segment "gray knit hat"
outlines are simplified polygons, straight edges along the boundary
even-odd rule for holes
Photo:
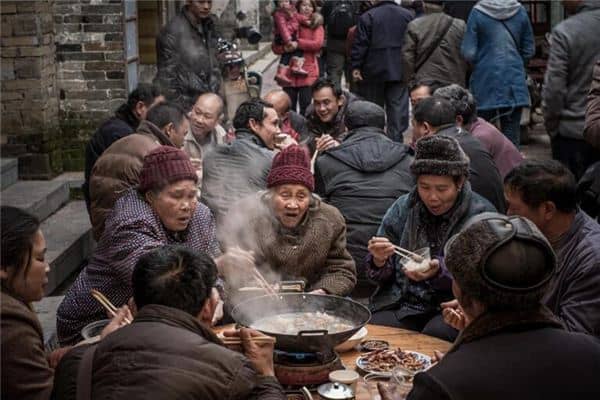
[[[415,176],[424,175],[453,176],[468,176],[469,170],[469,159],[464,152],[457,141],[451,137],[443,135],[433,135],[419,139],[416,144],[416,152],[414,160],[411,165],[411,171]]]
[[[385,112],[383,108],[376,104],[368,101],[357,100],[350,103],[347,107],[344,119],[344,123],[348,130],[356,129],[362,127],[373,127],[383,129],[385,126]]]
[[[550,244],[533,223],[523,217],[511,216],[488,212],[480,214],[470,219],[457,235],[453,236],[445,245],[445,263],[462,292],[484,303],[488,308],[503,309],[521,309],[538,305],[552,276],[556,266],[556,257]]]

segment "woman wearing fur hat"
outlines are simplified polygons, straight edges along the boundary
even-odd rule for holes
[[[314,178],[310,171],[308,156],[301,147],[294,145],[286,148],[275,156],[267,181],[267,190],[243,199],[231,208],[223,224],[219,229],[219,235],[225,248],[239,247],[251,254],[253,263],[265,276],[269,282],[276,283],[282,280],[305,280],[307,291],[344,296],[350,294],[356,283],[355,263],[346,248],[346,225],[343,217],[335,207],[326,204],[313,194]],[[225,274],[225,280],[235,288],[253,284],[247,281],[251,275],[238,268],[238,273]]]
[[[487,211],[496,211],[491,204],[472,190],[468,182],[469,160],[455,139],[442,135],[434,135],[417,141],[415,158],[411,166],[411,171],[416,177],[417,185],[411,192],[400,197],[387,211],[375,237],[370,240],[368,247],[370,254],[367,258],[367,275],[379,285],[371,299],[372,323],[415,330],[452,340],[453,334],[443,322],[440,313],[440,303],[451,298],[450,277],[443,264],[443,248],[449,237],[456,233],[471,216]],[[433,257],[425,271],[408,271],[403,268],[400,257],[395,254],[394,244],[411,251],[428,247]]]

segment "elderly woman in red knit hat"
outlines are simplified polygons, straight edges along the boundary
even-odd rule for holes
[[[80,331],[88,323],[107,317],[102,307],[90,294],[91,288],[100,291],[114,304],[119,306],[127,302],[132,295],[131,274],[138,259],[148,251],[167,244],[179,244],[215,257],[220,255],[219,245],[216,239],[214,220],[208,208],[197,201],[197,174],[187,155],[181,150],[167,146],[159,146],[145,157],[138,188],[133,188],[124,193],[116,203],[106,222],[106,227],[88,264],[68,291],[57,312],[57,332],[61,344],[72,344],[80,339]]]
[[[346,225],[343,217],[335,207],[326,204],[313,194],[314,182],[306,153],[300,146],[292,145],[283,150],[275,156],[267,181],[267,190],[241,200],[229,212],[219,232],[224,248],[238,247],[247,251],[253,256],[255,265],[272,284],[282,280],[305,280],[307,290],[315,293],[330,294],[344,296],[350,294],[356,283],[356,274],[355,263],[346,248]],[[246,272],[241,272],[236,276],[224,276],[228,283],[235,282],[234,286],[249,284]]]

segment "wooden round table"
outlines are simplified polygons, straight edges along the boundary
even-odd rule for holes
[[[392,348],[398,347],[404,350],[410,350],[422,353],[433,358],[434,350],[445,352],[450,348],[451,343],[446,341],[422,334],[418,332],[397,328],[367,324],[368,336],[363,340],[372,339],[381,339],[389,342]],[[375,398],[378,393],[375,381],[366,382],[361,378],[357,385],[356,400],[370,400]],[[340,354],[344,366],[348,369],[356,370],[356,360],[362,353],[354,349]],[[214,331],[220,331],[228,329],[233,329],[233,325],[218,327]],[[317,394],[313,393],[314,400],[319,399]]]

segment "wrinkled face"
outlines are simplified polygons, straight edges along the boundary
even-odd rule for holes
[[[314,11],[314,9],[310,0],[301,0],[301,2],[299,8],[301,14],[306,16],[310,16]]]
[[[442,215],[452,208],[456,201],[464,180],[457,184],[452,177],[448,176],[428,175],[420,175],[417,179],[417,189],[420,198],[426,206],[430,213],[436,216]]]
[[[209,17],[212,6],[212,1],[188,0],[188,9],[191,14],[198,19],[204,19]]]
[[[296,227],[301,221],[309,207],[310,199],[310,192],[308,188],[303,185],[297,184],[284,184],[273,188],[272,191],[273,196],[272,200],[272,204],[276,217],[283,226],[290,229]]]
[[[200,96],[190,112],[190,123],[192,132],[195,137],[199,139],[205,139],[215,128],[219,122],[221,114],[221,104],[215,98],[206,96]]]
[[[340,108],[342,107],[344,99],[341,96],[338,100],[332,88],[328,87],[325,87],[318,90],[313,93],[313,104],[315,113],[322,122],[327,123],[334,120]]]
[[[410,94],[410,101],[413,108],[419,101],[423,99],[431,96],[430,88],[427,86],[418,86],[418,87],[411,91]]]
[[[183,147],[185,135],[186,135],[190,128],[190,124],[188,118],[183,118],[181,122],[180,122],[178,126],[172,123],[167,124],[163,129],[163,130],[173,143],[175,147],[179,148]]]
[[[505,196],[507,207],[507,216],[515,215],[527,218],[537,226],[540,231],[544,232],[545,225],[545,219],[543,215],[543,208],[541,205],[537,208],[531,207],[524,202],[521,195],[517,190],[513,190],[507,185],[505,185]]]
[[[166,229],[177,232],[187,229],[189,223],[194,213],[197,206],[197,188],[194,180],[181,180],[168,185],[157,193],[150,191],[146,193],[146,199],[154,211],[159,217]]]
[[[264,112],[265,116],[263,121],[255,121],[251,119],[249,123],[250,129],[262,139],[266,146],[270,149],[274,149],[275,145],[275,139],[276,135],[280,132],[280,121],[277,113],[274,108],[264,108]]]
[[[6,281],[9,288],[23,301],[28,303],[30,302],[42,300],[48,281],[48,274],[50,267],[48,263],[45,259],[46,251],[46,241],[40,229],[33,235],[33,244],[31,252],[31,259],[29,265],[18,269],[11,267],[2,270],[2,279]]]

